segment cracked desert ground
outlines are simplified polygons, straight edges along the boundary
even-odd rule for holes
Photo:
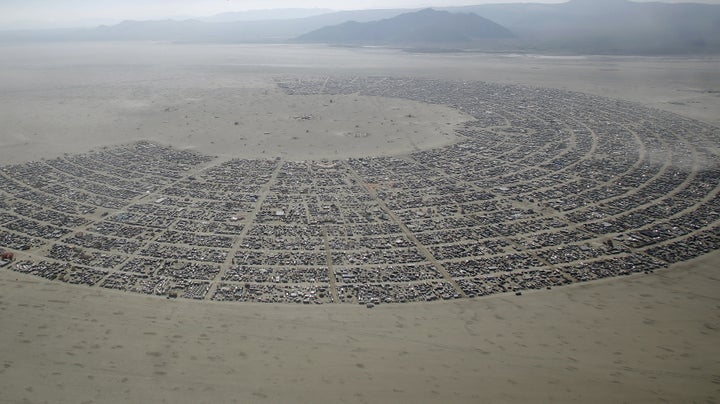
[[[0,268],[0,402],[41,403],[165,402],[169,403],[412,402],[718,402],[720,396],[720,257],[718,251],[656,272],[530,292],[439,302],[380,305],[371,309],[356,304],[292,305],[178,300],[65,284]],[[281,95],[273,81],[279,77],[384,76],[469,80],[565,89],[635,102],[720,126],[720,74],[717,58],[564,57],[463,54],[412,54],[393,50],[259,45],[186,45],[131,43],[40,44],[0,46],[0,158],[3,165],[55,157],[144,139],[221,157],[315,159],[401,154],[453,142],[453,127],[468,118],[452,108],[368,97],[339,97],[330,105],[324,97],[307,97],[301,104]],[[314,118],[299,131],[298,120],[305,116]],[[386,137],[363,135],[383,131]]]

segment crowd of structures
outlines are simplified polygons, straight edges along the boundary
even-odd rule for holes
[[[720,165],[717,153],[720,129],[702,123],[630,103],[566,91],[478,83],[378,77],[345,79],[280,79],[277,83],[289,96],[307,94],[358,94],[406,99],[455,107],[475,117],[458,131],[459,140],[451,145],[392,157],[371,157],[332,161],[288,161],[281,158],[219,161],[212,157],[146,142],[0,168],[0,248],[17,255],[3,255],[3,265],[16,271],[71,283],[163,296],[232,301],[318,304],[343,302],[367,305],[452,299],[547,288],[596,279],[652,271],[720,248]]]

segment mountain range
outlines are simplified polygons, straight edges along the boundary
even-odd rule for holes
[[[425,9],[420,11],[402,14],[398,16],[377,21],[363,23],[351,21],[337,25],[324,27],[296,38],[296,42],[318,42],[348,44],[385,45],[413,45],[464,44],[479,40],[513,38],[514,34],[506,28],[494,22],[472,13],[451,13],[447,11],[438,11],[431,9]]]
[[[572,0],[566,3],[556,4],[519,3],[515,4],[493,4],[453,8],[452,11],[477,13],[507,27],[523,40],[518,46],[528,51],[544,49],[585,53],[614,54],[671,54],[694,53],[720,53],[720,5],[689,3],[642,3],[625,0]]]
[[[237,12],[226,12],[207,17],[201,17],[196,19],[205,22],[225,22],[277,20],[287,20],[304,18],[319,15],[333,13],[333,10],[329,9],[282,8],[284,9],[270,9],[252,10]]]
[[[720,54],[720,5],[684,3],[637,3],[626,0],[572,0],[561,4],[519,3],[436,8],[459,15],[432,13],[433,22],[425,21],[423,26],[412,27],[408,21],[420,21],[422,15],[412,15],[421,10],[400,9],[364,10],[323,13],[324,10],[296,9],[237,14],[231,13],[210,17],[181,20],[147,21],[125,21],[118,24],[79,29],[0,31],[0,41],[118,41],[127,40],[244,43],[285,43],[295,41],[358,45],[363,44],[398,46],[425,44],[438,47],[444,46],[475,50],[599,54]],[[503,33],[512,32],[516,38],[481,42],[475,40],[484,36],[474,30],[481,26],[499,28]]]

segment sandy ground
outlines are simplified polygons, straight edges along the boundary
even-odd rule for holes
[[[307,307],[170,300],[60,284],[0,269],[0,402],[528,402],[716,402],[720,400],[720,251],[658,273],[523,294],[432,304],[385,305],[372,309],[342,305]],[[236,121],[257,133],[248,146],[238,143],[232,153],[268,151],[280,141],[311,143],[292,130],[305,123],[312,132],[345,130],[346,124],[333,127],[333,117],[363,104],[357,117],[342,117],[355,125],[414,125],[407,115],[434,114],[432,131],[442,131],[465,117],[446,108],[346,97],[333,106],[321,96],[295,104],[268,87],[273,77],[288,75],[404,75],[528,84],[582,91],[635,101],[720,125],[720,73],[716,59],[606,58],[555,58],[472,55],[412,55],[396,51],[260,46],[217,46],[128,44],[1,46],[0,113],[3,164],[126,142],[161,130],[166,141],[209,150],[225,139],[217,124],[234,131]],[[421,133],[398,140],[397,148],[432,147],[432,139]],[[280,109],[271,120],[248,118],[278,104]],[[364,138],[371,149],[396,136],[390,130],[386,136]],[[313,120],[297,121],[307,106],[312,106]],[[237,119],[237,110],[252,112]],[[102,138],[88,138],[88,133],[100,133]],[[334,155],[334,145],[321,153]]]
[[[716,402],[720,397],[720,349],[718,345],[720,272],[715,255],[653,274],[523,294],[428,304],[385,305],[370,310],[360,306],[287,306],[208,303],[168,300],[65,285],[0,270],[0,352],[0,402],[239,402],[629,402]]]

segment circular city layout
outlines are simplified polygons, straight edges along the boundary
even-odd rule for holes
[[[448,107],[470,119],[460,124],[432,127],[440,140],[425,136],[419,145],[413,137],[400,136],[411,146],[408,152],[364,151],[359,155],[342,151],[341,158],[295,160],[273,152],[252,158],[222,157],[145,142],[0,167],[0,249],[3,268],[63,282],[154,295],[202,300],[320,304],[328,303],[379,304],[453,299],[548,288],[607,277],[649,272],[720,248],[720,163],[718,157],[719,129],[696,121],[622,101],[566,91],[473,82],[453,82],[411,78],[278,78],[276,83],[289,99],[309,100],[332,113],[333,96],[406,101]],[[350,148],[383,131],[415,130],[407,123],[342,128],[342,119],[335,121],[336,148]],[[319,131],[322,125],[306,129],[318,117],[310,112],[290,118],[297,137]]]

